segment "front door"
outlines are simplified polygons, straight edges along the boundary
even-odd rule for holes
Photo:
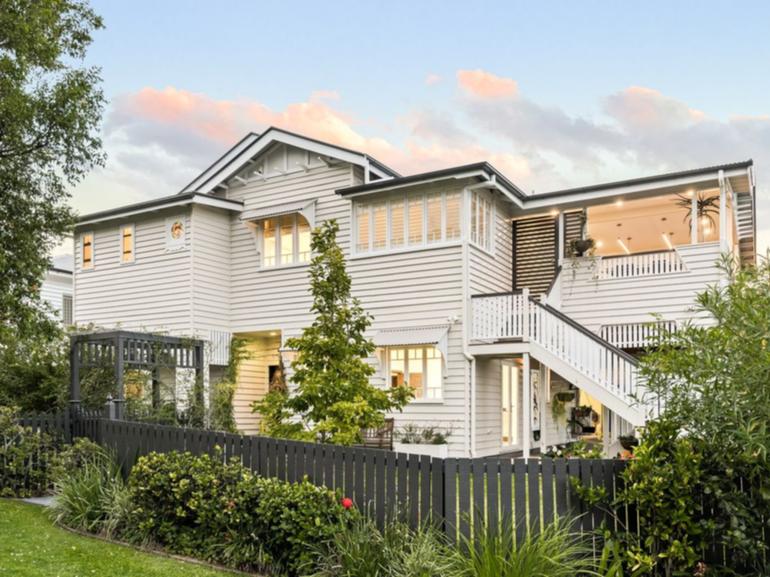
[[[517,446],[519,442],[518,433],[518,404],[519,382],[519,372],[518,367],[514,362],[504,361],[502,364],[501,384],[502,388],[501,393],[501,424],[502,436],[501,440],[504,447],[512,447]]]

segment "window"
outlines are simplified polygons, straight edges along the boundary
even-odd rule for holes
[[[492,251],[494,246],[493,240],[494,236],[494,215],[493,204],[491,200],[479,192],[474,192],[471,201],[471,241],[486,250]]]
[[[65,326],[73,325],[73,299],[72,295],[66,294],[62,296],[62,321]]]
[[[460,207],[461,197],[460,193],[451,193],[446,195],[446,240],[456,240],[460,238],[461,234]]]
[[[461,238],[461,196],[459,192],[445,193],[438,192],[427,194],[417,194],[405,195],[374,203],[366,202],[356,202],[354,206],[354,229],[356,236],[354,246],[357,253],[364,253],[409,247],[418,247],[436,243],[456,241]]]
[[[274,267],[278,265],[289,265],[309,262],[311,255],[311,232],[307,220],[299,214],[291,214],[265,220],[261,223],[262,251],[262,268]]]
[[[135,229],[134,225],[125,225],[120,228],[121,244],[121,263],[129,263],[134,262],[135,242]]]
[[[389,369],[391,386],[401,386],[406,384],[412,388],[416,399],[431,400],[437,400],[442,398],[442,390],[443,368],[441,354],[434,346],[422,347],[396,348],[389,349]]]
[[[93,233],[84,233],[81,237],[81,269],[92,269],[94,265],[94,237]]]
[[[442,239],[442,195],[439,193],[433,193],[427,196],[427,242],[430,243],[440,242]]]
[[[409,207],[409,213],[408,226],[409,234],[408,234],[410,246],[419,245],[423,244],[423,208],[424,200],[422,195],[414,197],[410,197],[408,201]]]

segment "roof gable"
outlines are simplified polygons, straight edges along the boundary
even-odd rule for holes
[[[299,169],[307,169],[334,160],[346,162],[363,167],[374,178],[384,179],[398,176],[398,173],[365,154],[279,129],[270,126],[261,136],[251,132],[184,188],[181,193],[195,192],[210,193],[222,186],[231,178],[236,178],[247,167],[251,173],[251,165],[255,165],[253,171],[261,174],[266,177]]]

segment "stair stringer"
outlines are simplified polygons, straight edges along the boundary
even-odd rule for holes
[[[635,403],[630,402],[622,398],[587,376],[577,369],[570,363],[553,353],[531,339],[529,343],[530,354],[573,384],[601,402],[605,406],[637,428],[645,425],[645,411]]]

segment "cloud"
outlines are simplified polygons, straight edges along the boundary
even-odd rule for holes
[[[476,97],[484,99],[496,99],[511,98],[517,96],[518,92],[518,85],[515,80],[498,76],[480,69],[475,70],[458,70],[456,74],[459,86],[469,94]]]
[[[738,115],[720,120],[691,105],[649,87],[631,86],[600,98],[596,117],[572,114],[568,110],[534,101],[519,89],[517,81],[482,70],[458,70],[456,79],[459,95],[446,101],[431,100],[430,105],[402,111],[398,117],[364,121],[345,108],[343,96],[332,90],[313,91],[306,99],[275,108],[253,99],[220,99],[174,87],[148,87],[113,99],[104,128],[104,143],[109,156],[107,166],[91,174],[75,193],[76,208],[85,213],[176,192],[248,131],[262,132],[270,124],[367,153],[406,174],[487,160],[526,190],[546,190],[745,159],[753,156],[761,166],[770,164],[770,115]],[[759,181],[760,224],[770,218],[770,201],[765,181]],[[770,227],[760,227],[760,235],[770,242]]]
[[[424,83],[428,86],[432,86],[437,84],[441,81],[441,77],[437,74],[433,73],[429,73],[425,78]]]

